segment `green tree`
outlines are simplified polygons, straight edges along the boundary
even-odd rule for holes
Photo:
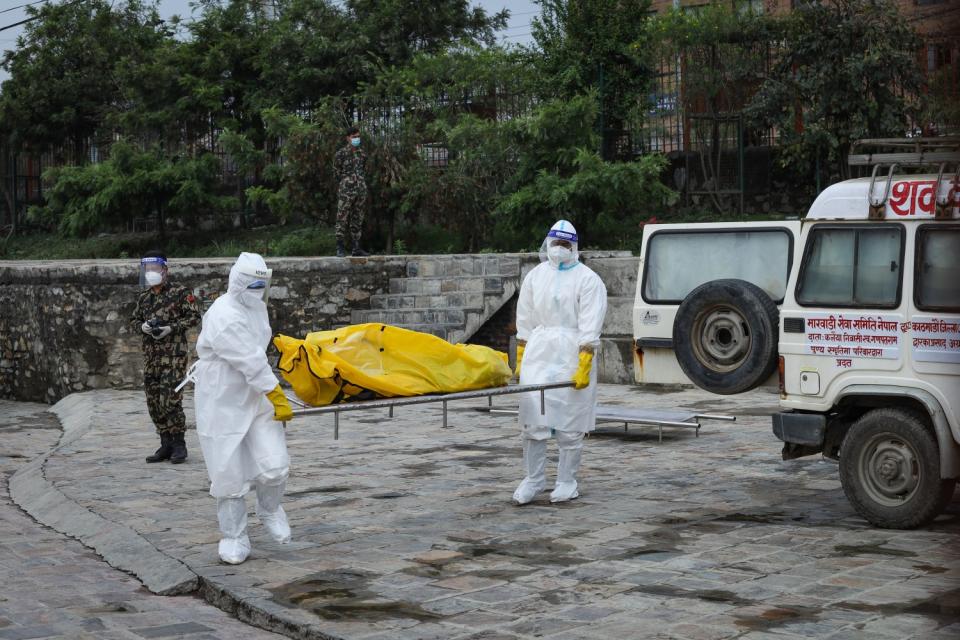
[[[540,61],[543,94],[569,98],[594,89],[598,94],[601,104],[596,125],[601,134],[602,156],[609,159],[623,152],[617,150],[618,140],[628,123],[636,118],[641,96],[645,95],[651,76],[651,68],[646,47],[636,45],[644,40],[650,11],[650,0],[541,0],[541,15],[532,22],[532,35],[542,54]]]
[[[181,61],[183,65],[179,82],[183,90],[182,106],[199,117],[212,116],[215,128],[231,128],[250,137],[257,149],[262,149],[264,143],[261,110],[272,104],[271,87],[263,85],[260,56],[268,41],[272,20],[266,13],[266,5],[256,0],[199,0],[200,16],[187,24],[189,39],[183,46]]]
[[[0,127],[15,148],[42,150],[68,146],[74,162],[84,162],[85,146],[111,112],[124,106],[124,97],[114,73],[120,61],[147,61],[166,36],[154,2],[133,0],[113,6],[105,0],[86,0],[26,8],[28,15],[34,19],[27,24],[14,49],[5,52],[1,66],[11,75],[0,88]]]
[[[921,123],[925,128],[941,135],[960,133],[960,100],[957,95],[957,87],[958,69],[960,61],[941,67],[927,78],[927,100],[923,112]]]
[[[263,47],[258,60],[261,80],[270,96],[264,102],[263,107],[279,106],[288,110],[303,112],[318,107],[326,96],[348,96],[355,92],[359,83],[370,79],[375,71],[373,65],[366,55],[369,43],[361,28],[342,8],[327,0],[281,0],[277,3],[278,14],[267,30]]]
[[[472,7],[467,0],[347,0],[346,5],[369,43],[370,53],[383,67],[401,66],[407,63],[418,53],[436,53],[455,43],[493,44],[495,31],[505,27],[510,13],[506,10],[490,15],[482,7]]]
[[[723,5],[709,5],[696,12],[670,11],[651,19],[643,40],[635,44],[635,48],[652,47],[659,51],[663,64],[674,65],[681,59],[684,108],[687,112],[714,116],[741,111],[755,95],[762,81],[767,78],[767,64],[778,55],[786,32],[783,21],[773,16],[735,10]]]
[[[496,98],[508,99],[524,98],[531,104],[537,101],[536,93],[542,86],[535,67],[537,55],[534,51],[518,47],[504,48],[496,46],[459,45],[435,54],[417,54],[407,65],[380,70],[373,82],[363,85],[358,97],[362,101],[361,108],[371,104],[374,108],[389,101],[412,101],[403,111],[409,115],[414,110],[428,106],[421,101],[428,99],[431,107],[443,107],[452,111],[474,108],[489,110],[496,107]]]
[[[803,3],[784,18],[784,46],[773,67],[745,112],[756,122],[779,129],[786,163],[809,171],[819,157],[830,163],[838,177],[848,177],[847,153],[852,142],[859,138],[898,137],[905,135],[911,114],[915,112],[922,81],[916,62],[919,40],[910,22],[904,19],[894,0],[824,0],[816,3]]]
[[[414,211],[422,222],[448,229],[460,238],[461,244],[450,249],[474,252],[487,247],[494,224],[492,212],[508,185],[518,157],[517,142],[513,134],[518,128],[519,121],[500,122],[461,112],[435,122],[426,129],[430,139],[441,141],[435,147],[447,155],[447,164],[441,168],[431,166],[421,157],[415,157],[403,182],[403,211],[408,215]]]
[[[665,163],[661,156],[646,156],[637,161],[606,162],[597,153],[598,136],[594,126],[599,108],[595,93],[568,99],[555,99],[535,107],[529,114],[497,120],[451,109],[426,127],[426,139],[434,141],[431,148],[445,152],[447,160],[443,167],[431,167],[420,159],[411,163],[401,183],[403,213],[417,221],[407,225],[407,237],[401,239],[409,246],[423,246],[415,235],[439,226],[454,232],[458,241],[443,249],[476,251],[486,248],[517,250],[538,246],[545,230],[561,215],[583,227],[595,244],[615,244],[629,249],[639,239],[639,222],[662,210],[676,196],[658,180]]]
[[[659,176],[666,163],[661,155],[647,155],[636,161],[620,162],[605,162],[596,151],[597,135],[593,127],[600,106],[593,93],[568,100],[555,100],[544,105],[533,115],[517,123],[516,136],[520,157],[504,198],[497,203],[495,214],[498,218],[498,245],[510,244],[533,248],[542,237],[543,231],[560,217],[567,218],[596,242],[628,248],[639,238],[639,223],[675,200],[676,194],[661,183]]]
[[[197,108],[197,104],[215,104],[199,94],[191,94],[184,81],[183,70],[190,67],[187,61],[188,48],[174,36],[179,27],[179,19],[175,16],[170,24],[161,25],[163,36],[149,56],[126,56],[117,60],[113,73],[114,80],[120,91],[121,98],[105,119],[106,128],[129,137],[154,143],[173,152],[185,148],[192,153],[192,142],[210,131],[210,115]]]
[[[253,202],[266,205],[277,216],[284,220],[310,220],[331,224],[335,213],[337,184],[333,172],[333,156],[344,138],[344,132],[350,121],[342,101],[330,97],[319,105],[309,120],[276,108],[267,109],[262,114],[269,136],[283,141],[279,151],[284,163],[268,165],[264,172],[266,183],[247,188],[246,194]],[[247,141],[232,141],[228,144],[234,148],[242,146],[248,159],[255,152]]]
[[[235,188],[238,199],[252,198],[254,206],[266,205],[280,218],[323,215],[328,207],[318,210],[303,200],[298,184],[276,184],[281,175],[290,173],[269,165],[271,151],[285,152],[274,148],[283,131],[269,131],[263,115],[276,107],[290,113],[305,113],[321,106],[329,95],[352,94],[358,81],[370,72],[362,54],[365,42],[345,12],[327,0],[280,0],[275,15],[257,0],[201,0],[199,19],[188,25],[190,40],[182,46],[180,86],[185,90],[179,103],[199,121],[207,116],[213,129],[226,132],[218,138],[238,166]],[[287,152],[317,146],[305,141],[312,135],[300,126],[291,130],[292,139],[283,141]],[[306,164],[299,153],[288,169],[295,171]]]

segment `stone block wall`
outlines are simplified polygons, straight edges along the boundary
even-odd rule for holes
[[[52,403],[74,391],[109,387],[138,387],[142,385],[142,361],[139,332],[127,327],[138,293],[138,262],[134,260],[37,262],[0,262],[0,397]],[[386,256],[372,259],[290,258],[268,260],[275,274],[269,307],[273,331],[297,336],[313,331],[349,324],[351,310],[369,308],[369,296],[386,291],[390,278],[404,275],[407,258]],[[171,279],[190,288],[207,307],[226,288],[231,259],[170,261]],[[190,338],[194,342],[198,331],[194,329]]]
[[[0,397],[52,403],[71,393],[94,388],[132,388],[142,386],[142,361],[139,332],[127,327],[138,293],[138,264],[136,260],[82,261],[0,261]],[[273,331],[298,336],[314,331],[351,324],[351,313],[371,308],[371,295],[389,293],[392,279],[409,277],[408,265],[445,259],[440,256],[378,256],[367,258],[289,258],[267,259],[275,274],[269,307]],[[632,382],[629,327],[629,302],[637,261],[622,252],[598,252],[585,259],[604,278],[611,298],[599,371],[602,382]],[[231,259],[171,260],[171,279],[190,288],[206,307],[226,288]],[[510,337],[515,333],[515,303],[508,299],[469,340],[508,351]],[[521,275],[517,281],[539,262],[535,253],[521,256]]]

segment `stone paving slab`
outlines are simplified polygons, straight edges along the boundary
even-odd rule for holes
[[[133,577],[110,567],[85,546],[37,523],[11,502],[8,496],[8,479],[12,472],[53,448],[61,437],[60,423],[46,405],[0,401],[0,520],[0,639],[55,638],[66,640],[135,640],[145,638],[204,640],[264,640],[282,637],[244,624],[195,596],[164,597],[152,595]]]
[[[341,440],[332,440],[332,416],[297,418],[287,429],[293,467],[285,505],[294,531],[291,545],[273,544],[251,515],[252,559],[236,568],[218,563],[215,509],[193,431],[187,434],[192,456],[185,465],[145,465],[142,457],[156,447],[141,392],[91,391],[90,429],[49,456],[44,469],[46,480],[82,507],[134,531],[163,553],[184,563],[200,578],[202,596],[245,621],[295,637],[378,638],[759,638],[957,638],[960,591],[960,505],[957,501],[932,525],[916,532],[872,529],[845,502],[834,462],[812,458],[782,462],[768,415],[777,409],[777,396],[766,389],[726,398],[691,389],[601,385],[601,403],[738,415],[738,423],[706,423],[698,439],[688,430],[665,430],[662,445],[652,427],[611,428],[586,440],[579,501],[551,506],[546,492],[528,507],[513,507],[509,498],[522,473],[516,418],[481,412],[486,400],[450,405],[450,429],[441,429],[441,406],[402,407],[391,422],[384,411],[360,411],[341,417]],[[498,399],[498,406],[515,409],[516,399]],[[555,472],[555,445],[551,445],[550,476]]]
[[[37,520],[98,550],[111,566],[131,572],[140,579],[149,590],[159,595],[172,595],[194,592],[198,585],[197,576],[175,558],[160,552],[132,529],[105,519],[93,511],[83,507],[67,497],[44,477],[43,469],[54,448],[21,466],[8,482],[11,498]],[[50,410],[60,418],[65,430],[58,446],[64,446],[82,437],[92,423],[91,418],[93,397],[82,394],[67,397]]]

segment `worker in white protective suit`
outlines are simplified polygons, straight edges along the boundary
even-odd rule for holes
[[[204,315],[196,348],[198,361],[190,377],[195,383],[195,410],[198,436],[211,484],[209,493],[216,498],[220,531],[219,556],[225,563],[240,564],[250,553],[245,495],[254,487],[256,492],[256,512],[272,538],[281,543],[290,542],[290,527],[281,503],[289,468],[283,422],[292,418],[292,410],[267,359],[266,350],[272,335],[266,304],[272,272],[259,254],[242,253],[230,270],[228,292],[217,299]]]
[[[553,432],[556,436],[559,452],[556,484],[550,496],[551,502],[566,502],[579,496],[577,479],[584,435],[595,428],[596,376],[592,363],[599,341],[607,306],[606,287],[597,274],[579,261],[577,232],[570,222],[560,219],[549,231],[540,249],[541,263],[526,276],[522,284],[517,305],[517,374],[521,385],[573,381],[576,387],[545,391],[545,413],[541,414],[539,393],[522,394],[520,401],[519,414],[526,476],[514,492],[513,500],[518,504],[530,503],[544,488],[547,441]]]

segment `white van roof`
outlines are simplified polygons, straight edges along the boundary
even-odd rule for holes
[[[944,175],[936,186],[938,176],[934,174],[919,175],[900,175],[888,180],[887,176],[878,176],[875,181],[868,177],[847,180],[830,186],[817,197],[806,215],[806,220],[862,220],[875,219],[898,220],[925,219],[960,219],[960,181],[952,175]],[[882,206],[871,207],[871,203],[878,205]]]

